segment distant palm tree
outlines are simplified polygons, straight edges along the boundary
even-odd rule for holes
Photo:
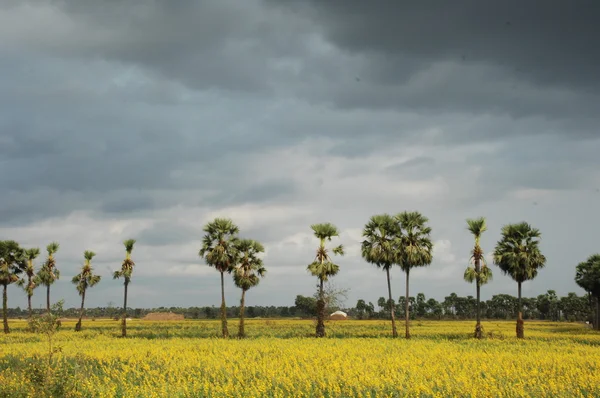
[[[20,275],[26,267],[25,262],[24,251],[17,242],[10,240],[6,241],[0,241],[0,283],[3,287],[3,317],[4,333],[8,333],[10,332],[7,315],[7,286],[18,281]]]
[[[127,306],[128,286],[131,280],[133,269],[135,265],[134,261],[131,258],[131,254],[135,244],[136,240],[132,239],[128,239],[123,242],[126,250],[126,256],[122,263],[121,270],[113,272],[113,278],[116,279],[123,277],[124,279],[124,302],[122,318],[122,337],[126,337],[127,329],[126,331],[127,317]]]
[[[594,326],[595,330],[600,330],[600,254],[593,254],[586,261],[577,265],[575,279],[576,283],[592,296],[595,298],[596,304],[596,310]]]
[[[409,316],[409,273],[412,268],[426,266],[430,265],[433,259],[433,245],[430,238],[431,228],[427,226],[428,218],[422,215],[418,212],[402,212],[395,217],[399,224],[401,231],[398,239],[400,248],[399,252],[400,260],[398,263],[406,275],[405,317],[405,337],[410,339]]]
[[[31,320],[32,316],[32,298],[34,289],[38,287],[38,283],[37,283],[34,264],[34,260],[39,256],[40,252],[40,248],[32,248],[24,250],[24,254],[27,261],[26,267],[24,271],[25,275],[17,281],[17,285],[23,289],[26,292],[28,300],[28,315]]]
[[[470,259],[470,263],[465,271],[464,276],[465,281],[471,283],[475,280],[476,284],[476,298],[477,302],[476,311],[476,317],[475,338],[482,339],[482,333],[480,307],[480,286],[489,282],[492,278],[492,272],[487,266],[482,248],[480,246],[480,240],[482,233],[487,230],[486,222],[485,218],[481,217],[476,219],[467,219],[467,228],[473,235],[475,239],[475,244]]]
[[[501,231],[501,238],[496,245],[493,257],[495,264],[501,269],[503,273],[509,275],[512,279],[518,283],[518,315],[516,331],[517,338],[524,338],[524,326],[522,318],[522,301],[521,286],[523,282],[534,279],[538,275],[538,270],[544,267],[546,259],[539,249],[539,241],[541,234],[539,230],[531,227],[526,221],[521,223],[505,225]]]
[[[35,279],[35,283],[41,284],[47,287],[46,295],[47,307],[47,311],[49,314],[51,310],[50,299],[50,288],[53,283],[60,278],[60,272],[56,267],[56,263],[54,255],[59,249],[59,243],[53,242],[46,246],[48,255],[45,264],[42,266]]]
[[[199,252],[199,256],[203,258],[207,264],[220,272],[221,278],[221,315],[222,337],[226,338],[230,337],[227,325],[227,319],[224,289],[224,273],[231,273],[236,265],[237,255],[236,245],[238,241],[237,235],[240,229],[234,224],[232,220],[224,218],[217,218],[211,222],[206,224],[203,229],[206,233],[203,239],[202,247]]]
[[[325,244],[326,240],[331,241],[332,237],[340,236],[337,229],[332,223],[324,223],[311,225],[314,235],[319,239],[320,243],[317,249],[314,261],[308,265],[307,269],[311,274],[319,279],[319,296],[317,302],[317,316],[316,337],[325,337],[325,324],[324,326],[325,309],[324,282],[328,281],[329,277],[336,275],[339,271],[339,266],[332,262]],[[344,255],[343,244],[332,249],[333,255]]]
[[[385,214],[372,216],[368,223],[365,225],[362,236],[366,239],[362,243],[362,257],[368,262],[374,264],[379,268],[382,268],[386,273],[392,326],[392,335],[395,339],[398,335],[395,320],[395,311],[391,288],[390,275],[390,270],[393,265],[397,263],[399,251],[398,240],[400,230],[399,226],[391,215]]]
[[[238,334],[239,339],[245,337],[244,321],[245,299],[246,291],[259,284],[261,278],[265,276],[267,272],[263,265],[263,261],[258,257],[259,253],[264,253],[264,248],[262,244],[256,241],[248,239],[238,240],[236,249],[239,254],[239,258],[233,274],[234,284],[242,290],[240,305],[240,316]]]
[[[76,285],[77,291],[82,298],[79,318],[74,331],[80,331],[81,329],[82,319],[84,311],[84,306],[86,291],[89,288],[93,287],[100,282],[101,276],[94,274],[91,264],[91,260],[96,254],[91,251],[84,251],[84,257],[85,261],[80,273],[76,275],[72,278],[72,283]]]

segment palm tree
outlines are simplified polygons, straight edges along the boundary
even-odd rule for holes
[[[117,279],[123,277],[124,279],[124,302],[122,318],[122,337],[126,337],[127,308],[127,304],[128,286],[130,282],[133,270],[135,263],[131,258],[131,254],[135,244],[136,240],[132,239],[128,239],[123,242],[126,250],[126,256],[122,263],[121,270],[115,271],[112,278]]]
[[[596,304],[596,310],[594,326],[595,330],[600,330],[600,254],[595,254],[586,259],[588,260],[577,265],[575,279],[576,283],[586,291],[593,297],[595,298]]]
[[[34,265],[34,260],[39,256],[40,252],[40,248],[32,248],[24,250],[24,254],[27,261],[26,267],[24,271],[26,275],[22,277],[17,281],[17,285],[23,289],[26,292],[28,300],[28,310],[29,318],[32,319],[32,298],[34,289],[38,287],[38,283],[37,283]]]
[[[367,224],[366,224],[362,235],[365,239],[362,243],[362,256],[366,261],[383,269],[386,273],[392,326],[392,335],[395,339],[398,335],[395,320],[395,311],[391,288],[390,275],[390,270],[393,265],[397,263],[398,255],[398,250],[397,239],[401,230],[393,217],[387,214],[373,215]]]
[[[9,333],[10,331],[8,324],[7,311],[7,286],[18,281],[19,277],[18,275],[22,273],[26,266],[25,263],[24,252],[17,242],[10,240],[5,241],[0,241],[0,283],[3,287],[3,315],[4,333]]]
[[[100,282],[101,276],[94,274],[91,264],[91,260],[96,254],[91,251],[84,251],[84,257],[85,261],[80,273],[76,275],[72,278],[72,283],[76,285],[77,290],[82,299],[79,319],[74,330],[79,332],[81,329],[82,320],[84,309],[85,294],[87,289],[93,287]]]
[[[433,247],[430,236],[431,232],[431,228],[427,226],[428,218],[422,215],[418,212],[403,212],[395,216],[400,228],[400,233],[398,237],[399,251],[399,259],[398,263],[406,275],[405,317],[405,338],[410,339],[409,318],[409,273],[412,268],[426,266],[430,265],[433,259],[432,251]]]
[[[53,242],[48,244],[46,248],[48,255],[45,263],[40,270],[37,275],[35,282],[43,285],[47,287],[46,297],[47,305],[47,311],[49,314],[51,309],[50,300],[50,288],[53,283],[60,278],[60,272],[56,267],[56,263],[54,255],[59,249],[59,243]]]
[[[263,261],[258,257],[259,253],[264,253],[264,248],[262,244],[256,241],[248,239],[238,240],[236,249],[239,254],[239,258],[233,274],[234,284],[242,290],[240,305],[240,316],[238,334],[238,338],[245,338],[244,322],[245,300],[246,291],[259,284],[261,278],[265,276],[266,270],[263,265]]]
[[[483,251],[480,246],[480,240],[481,236],[487,229],[485,218],[481,217],[476,219],[467,219],[467,228],[473,235],[475,239],[475,244],[470,259],[471,261],[464,274],[464,280],[470,283],[476,281],[476,298],[477,302],[476,309],[476,317],[475,338],[482,339],[482,332],[480,308],[480,286],[489,282],[492,278],[492,273],[489,267],[487,267]]]
[[[546,259],[539,249],[539,241],[541,234],[539,230],[531,227],[526,221],[521,223],[505,225],[501,231],[501,238],[496,245],[493,257],[494,263],[501,269],[504,274],[508,274],[512,279],[518,283],[518,317],[517,321],[516,334],[518,338],[524,338],[524,326],[522,318],[522,300],[521,287],[523,282],[534,279],[537,276],[538,270],[544,267]]]
[[[229,338],[229,332],[227,327],[226,308],[224,289],[224,273],[231,273],[236,265],[237,255],[236,245],[238,240],[237,236],[239,229],[231,219],[221,218],[217,218],[211,222],[206,224],[203,229],[206,233],[203,238],[203,242],[202,247],[199,251],[199,256],[203,258],[208,265],[215,268],[221,275],[221,314],[222,338]]]
[[[317,248],[315,260],[306,268],[311,274],[319,279],[319,296],[317,302],[317,316],[316,337],[325,337],[325,327],[324,323],[325,313],[325,305],[324,282],[328,281],[329,277],[336,275],[339,271],[339,266],[332,261],[325,246],[325,240],[331,241],[332,237],[340,236],[337,229],[332,223],[324,223],[311,225],[314,235],[319,239],[320,243],[319,247]],[[343,244],[332,249],[333,255],[344,255]]]

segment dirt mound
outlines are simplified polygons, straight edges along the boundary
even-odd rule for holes
[[[341,311],[337,311],[333,313],[329,316],[330,321],[331,320],[346,320],[348,319],[347,314]]]
[[[184,315],[180,314],[175,314],[170,312],[166,313],[156,312],[154,313],[150,313],[146,315],[143,319],[144,320],[159,321],[175,321],[184,320]]]

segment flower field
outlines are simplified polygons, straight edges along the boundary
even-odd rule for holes
[[[514,337],[514,322],[484,322],[486,338],[480,342],[469,337],[475,322],[449,321],[413,321],[411,325],[412,340],[390,338],[389,321],[331,321],[326,324],[328,339],[309,338],[314,331],[314,321],[296,320],[251,320],[247,321],[248,340],[218,339],[219,321],[154,322],[134,320],[128,324],[129,338],[118,338],[119,324],[115,321],[84,321],[83,332],[73,333],[74,322],[65,321],[54,342],[61,349],[53,358],[51,392],[55,396],[92,397],[197,397],[221,396],[266,397],[345,397],[349,396],[390,397],[408,396],[419,397],[514,397],[529,396],[600,397],[600,335],[580,324],[536,322],[526,322],[526,339],[519,341]],[[12,397],[39,396],[41,379],[46,371],[47,343],[42,336],[25,331],[26,322],[12,321],[13,333],[0,337],[2,352],[0,359],[0,396]],[[230,325],[232,333],[237,323],[232,319]]]

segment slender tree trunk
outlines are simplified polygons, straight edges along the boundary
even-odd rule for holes
[[[29,319],[33,318],[32,317],[32,295],[28,293],[28,309]]]
[[[480,339],[482,338],[482,328],[481,324],[480,305],[480,279],[479,275],[480,271],[480,262],[477,258],[475,262],[476,276],[476,298],[477,302],[476,305],[476,321],[475,334],[475,338]]]
[[[48,284],[47,287],[47,296],[46,294],[47,302],[47,311],[49,314],[51,310],[50,307],[50,284]]]
[[[76,325],[75,330],[76,331],[81,331],[83,312],[84,314],[84,307],[85,293],[85,289],[82,294],[82,298],[80,312],[79,319]]]
[[[244,319],[245,307],[245,296],[246,290],[242,289],[242,294],[240,302],[240,318],[239,323],[238,338],[241,338],[240,339],[245,337]]]
[[[226,307],[224,291],[224,272],[221,272],[221,291],[222,295],[221,312],[222,335],[223,338],[228,338],[229,334],[227,324],[226,311]]]
[[[126,337],[127,335],[127,328],[126,324],[127,320],[127,304],[128,286],[129,282],[126,278],[124,285],[124,304],[123,308],[122,327],[122,337]]]
[[[524,323],[522,317],[522,289],[521,287],[522,283],[518,281],[518,317],[517,321],[516,332],[517,338],[524,338]]]
[[[395,339],[398,335],[395,320],[395,308],[392,297],[391,286],[389,268],[386,268],[387,279],[388,291],[390,306],[391,315],[392,327],[392,335]]]
[[[406,287],[405,308],[405,337],[406,339],[410,339],[409,319],[409,269],[407,269],[406,272]]]
[[[323,280],[320,278],[319,300],[317,302],[317,320],[316,333],[316,337],[325,337],[325,326],[324,324],[325,310],[324,291]]]
[[[8,334],[10,331],[8,324],[7,313],[7,284],[3,284],[3,317],[4,333]]]

